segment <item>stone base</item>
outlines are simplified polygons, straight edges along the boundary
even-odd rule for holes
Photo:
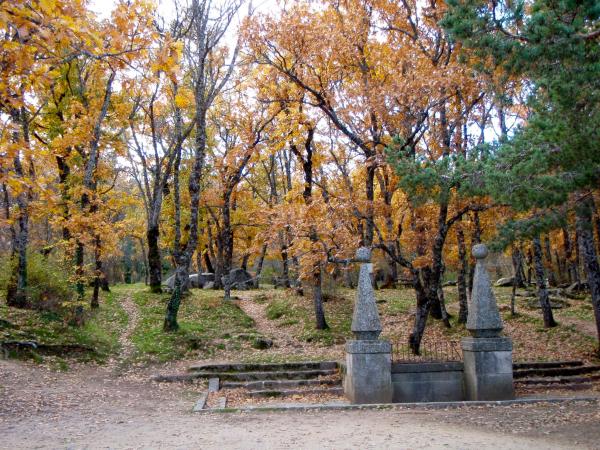
[[[357,340],[346,342],[346,372],[344,380],[344,392],[349,401],[355,404],[392,403],[393,391],[391,377],[391,346],[389,342],[376,340]]]
[[[509,400],[514,398],[512,358],[512,340],[506,337],[480,338],[467,337],[462,339],[462,346],[464,362],[464,376],[466,400]]]
[[[459,362],[433,362],[431,363],[397,363],[392,365],[393,402],[437,402],[464,401],[464,395],[463,364]]]

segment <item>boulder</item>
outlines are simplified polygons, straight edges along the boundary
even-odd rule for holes
[[[256,349],[267,349],[273,347],[273,341],[274,340],[263,337],[259,337],[255,338],[252,344],[252,347]]]
[[[195,273],[189,275],[189,288],[204,288],[205,285],[210,282],[214,282],[215,277],[213,273],[203,273],[199,274]],[[166,279],[163,283],[164,287],[167,292],[174,290],[175,276],[174,274]]]
[[[245,270],[240,268],[236,268],[231,270],[229,274],[230,285],[231,289],[238,290],[244,290],[251,289],[254,285],[253,279],[251,275]],[[223,284],[225,284],[225,276],[222,279]]]
[[[213,273],[199,273],[201,274],[195,273],[197,274],[190,274],[189,276],[190,288],[203,288],[206,283],[210,282],[214,282],[215,276]]]
[[[515,292],[515,296],[520,297],[530,298],[536,296],[536,294],[534,291],[524,290],[518,290]]]
[[[565,289],[565,294],[568,296],[572,296],[577,294],[588,289],[588,287],[587,283],[577,282],[570,285],[570,286]]]
[[[501,278],[496,281],[494,285],[497,287],[503,287],[512,286],[514,281],[514,277],[504,277],[506,278]]]
[[[168,291],[172,291],[174,288],[175,279],[175,275],[172,275],[166,279],[163,283],[166,289],[164,290]]]

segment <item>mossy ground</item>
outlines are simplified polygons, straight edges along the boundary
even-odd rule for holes
[[[129,295],[137,307],[138,321],[130,336],[134,347],[130,360],[137,363],[160,362],[185,358],[204,359],[234,359],[264,362],[307,359],[311,354],[343,357],[343,343],[352,337],[350,329],[355,291],[339,287],[326,295],[325,310],[329,329],[315,330],[311,291],[300,297],[292,290],[267,288],[235,294],[244,298],[237,302],[224,302],[220,290],[194,290],[182,300],[178,318],[180,330],[166,334],[162,329],[168,294],[153,294],[142,284],[113,286],[110,293],[102,293],[100,309],[88,313],[85,325],[79,328],[71,326],[57,313],[15,309],[0,305],[0,336],[1,341],[18,340],[34,340],[48,344],[77,344],[93,348],[95,352],[83,357],[101,362],[120,352],[119,338],[128,325],[128,316],[120,302]],[[495,293],[505,324],[505,333],[513,338],[515,360],[582,359],[595,362],[597,342],[594,335],[582,329],[579,324],[587,324],[589,329],[594,323],[589,298],[568,300],[569,306],[554,311],[559,327],[544,329],[540,312],[531,299],[517,298],[517,316],[509,314],[510,288],[496,288]],[[383,325],[382,337],[403,346],[411,330],[415,303],[414,291],[409,288],[379,290],[375,293]],[[263,308],[266,321],[302,349],[302,353],[250,349],[253,338],[263,335],[269,338],[269,332],[258,328],[240,306],[244,302],[253,302]],[[451,328],[444,327],[442,323],[430,318],[425,336],[428,341],[456,341],[469,334],[463,325],[457,323],[458,308],[456,287],[445,288],[447,306],[451,316]],[[58,369],[66,365],[61,358],[53,358]]]
[[[128,321],[127,315],[120,305],[119,301],[121,297],[118,289],[113,289],[110,293],[101,293],[101,308],[87,311],[85,323],[82,327],[76,327],[68,324],[68,317],[57,312],[10,308],[4,304],[0,305],[0,334],[0,341],[34,341],[50,345],[77,345],[93,349],[93,352],[79,352],[75,355],[80,359],[102,362],[106,361],[110,356],[118,353],[120,349],[119,338]],[[30,357],[41,362],[45,357],[34,350],[16,354],[16,356]],[[61,355],[51,358],[59,367],[65,364]]]
[[[222,293],[211,290],[192,290],[189,295],[182,299],[178,317],[179,331],[166,333],[162,329],[166,307],[169,298],[168,294],[152,294],[142,285],[133,285],[133,298],[140,311],[140,320],[132,336],[136,351],[135,358],[139,360],[152,360],[160,362],[200,354],[204,357],[209,357],[219,350],[236,345],[236,337],[253,331],[254,327],[253,321],[233,302],[222,301]]]

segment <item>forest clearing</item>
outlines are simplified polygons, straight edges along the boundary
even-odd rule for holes
[[[0,292],[0,430],[9,448],[66,447],[370,448],[418,447],[491,448],[507,436],[514,447],[598,448],[600,367],[600,8],[597,0],[402,0],[268,0],[258,4],[243,0],[15,0],[0,2]],[[274,428],[255,426],[266,419]]]

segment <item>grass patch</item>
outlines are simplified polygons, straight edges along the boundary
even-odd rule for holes
[[[265,310],[266,316],[269,320],[275,320],[285,316],[289,314],[293,314],[293,307],[287,300],[277,299],[269,304]]]
[[[400,316],[408,313],[410,309],[415,307],[414,291],[411,289],[386,289],[384,290],[380,290],[375,293],[378,303],[379,309],[382,314],[393,316]]]
[[[89,359],[104,362],[108,357],[119,352],[119,336],[127,323],[127,315],[118,302],[119,295],[114,288],[110,293],[101,292],[100,309],[87,311],[85,324],[81,327],[75,327],[67,324],[67,319],[57,312],[10,308],[4,305],[0,305],[0,316],[3,320],[0,324],[0,341],[33,341],[51,346],[74,345],[92,348],[94,352],[77,352],[71,356],[85,360]],[[46,359],[59,370],[64,370],[68,369],[68,364],[55,357],[46,357],[34,351],[17,352],[36,361],[42,362]]]
[[[184,357],[191,353],[200,351],[206,356],[211,356],[215,351],[225,347],[224,343],[218,341],[225,335],[231,336],[237,333],[247,333],[255,328],[253,320],[249,317],[233,302],[226,302],[221,299],[221,293],[210,290],[192,290],[190,294],[182,300],[178,316],[179,330],[175,332],[167,333],[162,329],[165,312],[169,296],[164,294],[153,294],[143,288],[133,293],[133,299],[140,309],[140,319],[136,328],[133,333],[132,338],[136,351],[135,359],[161,362]],[[226,338],[229,342],[234,340]]]

